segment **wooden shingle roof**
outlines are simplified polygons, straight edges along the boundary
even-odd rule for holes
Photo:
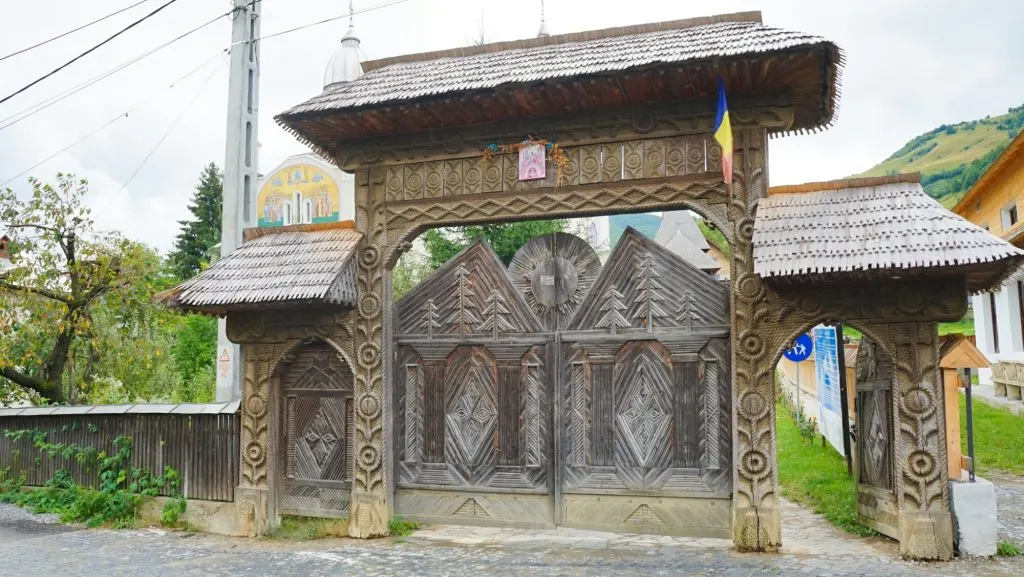
[[[341,140],[506,120],[569,114],[577,111],[686,100],[705,101],[713,112],[717,78],[722,77],[730,93],[730,103],[737,107],[742,95],[791,94],[796,116],[791,130],[812,130],[831,124],[836,110],[843,57],[837,45],[819,36],[763,25],[759,11],[565,34],[397,57],[362,63],[365,73],[358,79],[329,86],[324,92],[276,116],[278,123],[328,156]]]
[[[232,310],[247,310],[305,304],[319,304],[352,307],[356,299],[354,255],[362,236],[347,222],[316,225],[301,225],[246,230],[246,241],[234,251],[216,262],[196,277],[172,289],[156,295],[157,300],[175,308],[211,314],[224,314]]]
[[[890,275],[965,275],[971,292],[989,290],[998,286],[1024,262],[1024,252],[944,208],[925,193],[916,174],[900,176],[849,180],[771,188],[769,196],[758,203],[753,236],[755,273],[762,277],[807,281],[822,276],[832,276],[869,271]]]

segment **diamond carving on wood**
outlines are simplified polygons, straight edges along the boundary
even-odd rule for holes
[[[469,381],[466,385],[456,407],[451,414],[451,420],[456,428],[468,455],[477,455],[483,445],[488,439],[488,432],[496,417],[497,413],[484,396],[476,379],[476,375],[471,371]]]
[[[622,431],[639,464],[646,466],[650,465],[657,444],[667,442],[667,432],[671,419],[670,411],[665,405],[667,400],[660,397],[652,386],[646,369],[642,364],[637,366],[634,384],[622,411],[618,416]]]
[[[303,437],[318,466],[322,466],[327,457],[331,454],[338,440],[337,434],[321,407],[318,411],[308,427]]]

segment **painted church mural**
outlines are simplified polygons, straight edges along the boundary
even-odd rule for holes
[[[266,179],[257,196],[258,227],[284,226],[293,224],[326,223],[340,221],[340,192],[339,183],[322,168],[308,164],[293,164],[282,168]]]

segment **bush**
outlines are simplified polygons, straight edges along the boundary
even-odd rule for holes
[[[1009,541],[1004,540],[997,543],[997,555],[1000,556],[1012,557],[1024,555],[1024,552],[1015,544]]]
[[[148,469],[130,466],[133,447],[131,437],[119,436],[113,442],[114,454],[90,448],[46,442],[46,433],[39,431],[4,431],[8,437],[16,439],[28,437],[41,452],[99,468],[100,489],[78,487],[68,470],[58,469],[42,488],[31,490],[23,488],[23,477],[16,480],[9,479],[9,470],[0,471],[0,502],[15,504],[37,513],[50,513],[58,515],[62,522],[80,522],[92,527],[106,525],[118,528],[133,527],[137,521],[143,498],[157,495],[162,488],[176,489],[180,481],[178,473],[169,466],[159,476]]]
[[[187,507],[187,500],[181,497],[172,499],[165,503],[161,513],[161,524],[167,527],[176,527],[181,517],[185,512]]]
[[[410,535],[419,528],[419,524],[405,520],[398,516],[390,518],[389,523],[389,535],[402,537]]]

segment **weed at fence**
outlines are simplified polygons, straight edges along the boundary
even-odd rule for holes
[[[389,532],[391,536],[404,537],[410,535],[419,528],[419,524],[405,520],[398,516],[390,518],[389,523]]]
[[[176,527],[179,523],[181,516],[185,513],[187,506],[187,500],[180,497],[174,498],[166,502],[161,513],[161,524],[166,527]]]
[[[277,528],[266,535],[267,538],[297,541],[315,540],[327,538],[335,538],[348,537],[348,521],[344,519],[318,518],[282,515],[280,524]]]
[[[1009,541],[1004,540],[997,543],[997,556],[1014,557],[1024,555],[1024,551],[1014,543]]]
[[[176,492],[181,476],[169,466],[160,474],[155,474],[150,469],[131,466],[133,447],[132,439],[121,435],[114,440],[112,454],[94,448],[47,442],[45,432],[27,430],[5,431],[7,437],[17,440],[28,437],[40,452],[53,458],[59,456],[66,461],[74,460],[86,466],[94,466],[99,471],[99,488],[86,488],[77,485],[68,471],[59,468],[43,488],[28,490],[22,487],[23,477],[13,480],[8,479],[9,471],[0,476],[0,502],[15,504],[38,513],[55,513],[64,522],[82,522],[91,527],[107,525],[119,528],[134,526],[138,519],[143,498],[156,496],[164,487]]]

